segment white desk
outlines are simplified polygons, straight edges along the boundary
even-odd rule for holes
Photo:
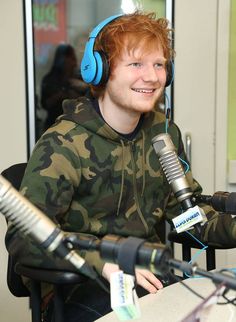
[[[139,299],[139,301],[141,312],[141,318],[134,320],[140,322],[179,322],[189,314],[196,306],[202,302],[202,299],[201,299],[192,293],[186,288],[179,283],[177,283],[158,291],[156,294],[150,294]],[[226,305],[214,305],[211,310],[208,317],[207,322],[236,322],[236,307],[230,304]],[[189,286],[204,297],[208,296],[214,291],[215,287],[211,280],[204,278],[191,278],[183,281]],[[100,322],[120,321],[115,313],[112,312],[97,320]],[[228,297],[234,298],[236,295],[236,291],[228,291]],[[220,298],[220,301],[225,301],[224,299]]]

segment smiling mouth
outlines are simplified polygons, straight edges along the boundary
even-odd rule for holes
[[[138,89],[132,88],[133,91],[140,93],[145,93],[150,94],[154,92],[156,90],[154,89]]]

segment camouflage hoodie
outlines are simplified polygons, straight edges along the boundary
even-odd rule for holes
[[[151,141],[154,136],[165,131],[165,116],[160,112],[154,111],[145,115],[141,128],[133,140],[128,140],[113,130],[98,114],[88,98],[81,98],[77,100],[70,100],[64,101],[64,108],[65,114],[60,117],[54,126],[47,130],[37,143],[28,164],[21,188],[21,192],[34,204],[58,224],[62,230],[70,232],[80,232],[101,237],[107,234],[113,234],[125,236],[135,236],[155,241],[160,241],[155,229],[163,216],[169,221],[181,211],[180,207],[173,196],[152,146]],[[30,240],[25,238],[21,239],[14,227],[10,226],[6,236],[6,244],[10,252],[16,254],[22,261],[31,265],[53,267],[61,264],[53,255],[45,255],[41,249]],[[230,215],[224,220],[219,220],[218,214],[206,205],[204,209],[210,221],[209,225],[203,228],[202,235],[203,240],[209,239],[216,243],[235,243],[236,235],[235,226]],[[177,153],[182,159],[186,159],[179,129],[175,124],[171,123],[168,130],[177,149]],[[104,263],[97,253],[81,251],[83,257],[100,272]],[[188,178],[194,192],[200,192],[201,188],[197,182],[193,180],[189,171]]]

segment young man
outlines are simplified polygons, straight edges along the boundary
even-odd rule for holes
[[[65,231],[91,234],[100,238],[108,234],[139,237],[158,243],[157,227],[163,216],[168,220],[181,213],[180,206],[172,194],[151,142],[156,135],[166,131],[166,120],[164,114],[157,111],[156,107],[164,92],[167,76],[166,65],[173,57],[168,22],[164,19],[157,19],[155,14],[136,13],[117,17],[101,28],[96,37],[93,50],[106,57],[105,67],[107,80],[90,80],[92,97],[82,97],[77,100],[67,100],[63,102],[64,113],[50,129],[39,140],[28,163],[21,190],[26,197],[52,219]],[[88,281],[88,287],[83,286],[71,294],[66,307],[67,321],[85,321],[92,321],[110,311],[109,296],[92,281]],[[202,228],[201,239],[226,244],[236,243],[235,223],[229,215],[221,219],[211,207],[201,205],[210,221]],[[19,243],[20,237],[13,227],[9,227],[6,240],[9,251],[13,252],[11,245],[17,240],[17,249],[13,250],[23,262],[51,267],[56,265],[55,258],[51,256],[45,256],[33,242],[25,238]],[[110,280],[111,273],[119,269],[117,265],[103,262],[97,253],[81,252],[89,264],[93,266],[106,280]],[[146,269],[136,269],[137,284],[150,293],[154,293],[163,286],[156,276]],[[180,131],[174,123],[170,122],[168,131],[182,160],[186,160]],[[188,171],[188,179],[194,193],[201,193],[201,188]],[[86,72],[89,66],[85,61],[81,68]]]

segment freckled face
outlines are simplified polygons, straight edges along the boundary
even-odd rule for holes
[[[162,48],[156,48],[144,55],[140,48],[130,52],[124,51],[120,58],[116,60],[116,64],[108,81],[105,92],[104,97],[107,102],[117,108],[137,112],[141,114],[151,111],[160,97],[165,87],[166,79],[166,73],[165,66],[166,60],[164,56]]]

